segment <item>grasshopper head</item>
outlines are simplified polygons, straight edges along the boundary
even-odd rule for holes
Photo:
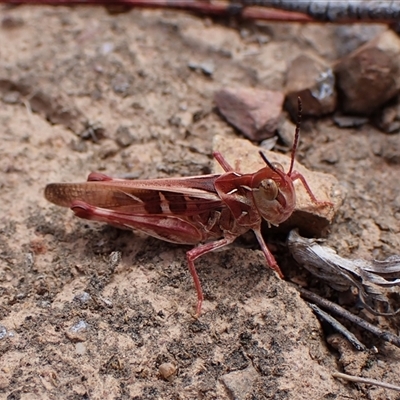
[[[252,184],[252,191],[255,205],[263,218],[272,225],[278,225],[287,219],[292,214],[296,204],[296,196],[292,178],[293,167],[300,134],[300,127],[302,107],[301,99],[298,97],[298,116],[294,140],[291,153],[291,161],[288,173],[285,173],[282,165],[278,163],[271,163],[261,151],[260,154],[267,166],[255,173]]]
[[[261,216],[272,225],[278,225],[287,219],[293,212],[296,202],[295,191],[292,180],[289,175],[285,173],[281,164],[277,163],[271,163],[268,161],[267,167],[263,168],[255,174],[252,185],[252,191],[254,202]],[[265,156],[263,155],[264,160],[266,160]]]

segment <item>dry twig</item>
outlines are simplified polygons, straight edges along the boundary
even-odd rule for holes
[[[311,303],[307,303],[314,312],[322,319],[330,324],[336,331],[340,333],[359,351],[366,351],[366,346],[357,339],[355,335],[350,332],[347,328],[329,314],[325,312],[316,305]]]
[[[400,17],[400,3],[395,0],[388,1],[376,0],[363,0],[365,1],[355,0],[340,1],[332,0],[308,0],[303,1],[293,0],[241,0],[242,4],[256,6],[272,7],[283,10],[303,13],[313,18],[314,20],[322,22],[334,22],[338,23],[343,22],[363,21],[386,22],[390,21],[395,22],[399,21]]]
[[[332,377],[344,379],[353,382],[358,383],[362,383],[379,386],[384,388],[393,390],[398,391],[400,391],[400,387],[396,385],[394,385],[380,381],[372,379],[355,376],[344,374],[339,372],[336,372],[332,373]]]
[[[301,287],[297,287],[302,297],[315,303],[354,323],[364,329],[372,333],[377,336],[381,339],[390,343],[391,343],[400,348],[400,337],[389,332],[381,329],[359,317],[351,313],[338,305],[315,294]]]
[[[305,1],[291,0],[233,0],[229,1],[215,0],[0,0],[0,3],[19,4],[41,4],[60,5],[85,4],[156,8],[169,8],[182,9],[210,15],[216,15],[227,16],[232,15],[247,19],[255,19],[275,21],[320,22],[346,23],[353,22],[372,22],[397,23],[400,18],[400,3],[394,0],[389,1],[373,0],[366,1],[352,0],[343,1],[323,0],[316,1],[312,0]]]

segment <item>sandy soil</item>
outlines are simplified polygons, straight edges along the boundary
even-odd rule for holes
[[[313,313],[290,284],[277,278],[265,265],[264,259],[252,236],[196,261],[206,298],[202,317],[195,321],[191,315],[196,297],[185,257],[186,246],[173,245],[139,234],[76,219],[70,211],[49,204],[43,197],[43,188],[50,182],[84,181],[91,170],[111,175],[147,178],[204,174],[211,170],[212,137],[217,133],[232,138],[239,135],[213,111],[213,94],[218,88],[240,85],[282,90],[286,68],[292,59],[306,50],[332,61],[342,54],[343,40],[338,27],[289,24],[241,24],[213,21],[183,13],[148,10],[111,14],[102,8],[1,7],[0,40],[0,294],[0,399],[396,399],[395,392],[379,388],[349,384],[331,378],[331,373],[338,370],[398,384],[400,350],[360,331],[354,330],[369,348],[376,346],[378,352],[358,353],[344,346],[340,354],[326,344],[325,333]],[[329,118],[304,122],[302,142],[298,157],[308,168],[333,174],[339,179],[347,198],[327,236],[327,243],[343,256],[381,258],[398,253],[400,218],[399,165],[388,160],[399,160],[400,136],[387,136],[368,125],[359,130],[338,129]],[[298,280],[307,278],[288,256],[283,236],[268,239],[284,271]],[[360,315],[397,333],[398,319],[377,318],[359,310]],[[168,381],[161,376],[159,367],[167,362],[176,367],[176,375]],[[189,68],[189,64],[213,63],[212,76]],[[321,284],[310,278],[311,287]]]

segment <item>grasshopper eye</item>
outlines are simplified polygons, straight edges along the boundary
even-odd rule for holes
[[[283,167],[280,163],[276,162],[272,162],[274,163],[271,163],[274,168],[280,170],[282,172],[284,172],[284,168]]]
[[[266,179],[261,181],[259,188],[261,191],[263,196],[266,200],[271,201],[275,199],[278,195],[278,188],[274,180],[270,179]]]

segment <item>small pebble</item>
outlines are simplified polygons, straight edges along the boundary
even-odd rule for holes
[[[333,112],[336,108],[337,96],[335,88],[335,79],[332,69],[321,60],[307,55],[301,55],[293,60],[287,72],[286,85],[286,104],[291,114],[296,115],[297,113],[298,97],[301,97],[303,105],[303,115],[319,116]]]
[[[170,381],[175,377],[177,372],[177,368],[174,364],[170,363],[166,362],[168,363],[164,363],[159,366],[159,372],[161,377],[166,380]]]
[[[84,355],[85,354],[87,350],[85,344],[80,342],[78,343],[76,343],[75,348],[76,354],[80,355]]]
[[[1,325],[0,326],[0,340],[1,340],[7,337],[7,330],[5,326]]]
[[[84,304],[88,303],[91,299],[91,297],[89,293],[85,292],[81,292],[81,293],[76,294],[73,299],[73,300],[81,302],[83,304]]]
[[[86,340],[87,338],[88,324],[84,321],[82,320],[77,323],[73,325],[70,329],[66,331],[66,335],[68,339],[74,342],[82,342]]]
[[[216,91],[214,99],[216,104],[221,114],[234,126],[250,139],[256,141],[260,141],[273,136],[279,124],[284,98],[283,92],[257,89],[246,87],[241,88],[227,88]]]
[[[119,126],[116,132],[115,139],[116,143],[120,146],[123,147],[127,147],[132,144],[135,139],[130,130],[129,127],[120,125],[122,126]]]

